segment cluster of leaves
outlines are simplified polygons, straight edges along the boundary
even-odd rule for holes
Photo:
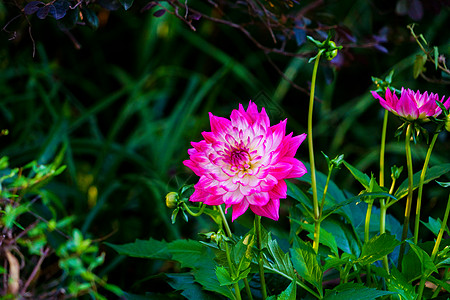
[[[104,262],[104,253],[99,253],[98,243],[84,237],[80,231],[75,228],[68,234],[71,229],[75,216],[58,217],[61,204],[57,198],[43,187],[53,178],[65,170],[65,166],[60,166],[63,151],[52,164],[42,165],[34,161],[20,168],[9,168],[8,157],[0,157],[0,226],[2,232],[0,256],[4,267],[0,267],[0,272],[4,278],[1,296],[5,299],[70,298],[88,294],[98,299],[105,299],[98,290],[100,286],[120,296],[123,292],[115,286],[109,284],[103,279],[96,275],[94,269]]]
[[[373,210],[369,241],[364,238],[364,215],[368,204],[379,198],[391,198],[391,205],[406,196],[408,189],[407,180],[400,184],[392,196],[371,177],[361,172],[345,161],[341,157],[328,161],[338,164],[344,164],[355,179],[365,188],[357,197],[339,189],[333,181],[327,182],[327,176],[319,171],[317,178],[319,194],[327,187],[320,236],[321,249],[316,253],[307,239],[313,239],[314,231],[313,210],[311,196],[296,185],[288,182],[288,195],[297,200],[298,204],[291,208],[291,226],[288,240],[276,238],[268,231],[262,230],[263,265],[266,272],[276,279],[277,284],[268,287],[272,294],[271,299],[296,299],[296,295],[302,298],[313,296],[318,299],[373,299],[388,295],[398,295],[405,299],[416,299],[417,294],[412,283],[427,274],[430,282],[449,290],[446,275],[440,279],[438,271],[450,267],[450,241],[446,240],[441,245],[434,261],[430,256],[434,242],[430,241],[419,245],[410,244],[411,249],[397,269],[399,239],[401,226],[395,218],[388,216],[387,232],[378,235],[380,210]],[[121,245],[107,244],[120,254],[134,257],[177,261],[185,272],[173,274],[168,273],[164,275],[170,286],[188,299],[209,299],[209,294],[203,290],[214,292],[231,299],[236,299],[232,287],[237,285],[243,290],[243,280],[251,280],[251,293],[259,296],[258,260],[259,251],[256,245],[256,230],[252,229],[242,236],[225,237],[220,231],[203,235],[208,241],[176,240],[172,242],[159,241],[152,239]],[[430,168],[424,182],[429,182],[450,171],[450,163]],[[425,225],[437,236],[442,222],[431,217]],[[389,272],[379,266],[379,262],[388,254],[391,262]],[[414,190],[419,186],[420,172],[414,175]],[[310,184],[309,172],[299,180]],[[399,169],[393,168],[393,177],[399,177]],[[279,245],[290,245],[287,252]],[[281,279],[283,289],[279,289]]]

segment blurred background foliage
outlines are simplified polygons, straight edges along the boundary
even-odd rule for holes
[[[208,218],[190,219],[188,225],[181,221],[171,225],[169,209],[165,207],[164,196],[182,185],[196,182],[196,176],[182,165],[191,142],[200,140],[202,131],[209,131],[208,112],[225,117],[241,103],[246,107],[250,99],[267,110],[273,124],[288,117],[288,129],[297,135],[306,131],[307,103],[312,65],[307,63],[314,49],[306,40],[306,34],[323,41],[328,30],[334,33],[336,44],[345,46],[336,59],[321,64],[316,94],[315,123],[315,149],[333,157],[344,153],[346,159],[364,172],[378,174],[378,154],[383,110],[368,91],[376,89],[370,76],[383,78],[394,69],[393,86],[424,90],[449,96],[449,77],[427,62],[420,77],[413,76],[416,56],[423,53],[407,28],[407,24],[416,23],[415,32],[424,36],[431,48],[437,46],[444,59],[450,53],[449,16],[449,0],[350,1],[134,1],[80,1],[75,9],[59,4],[67,14],[61,17],[59,10],[38,13],[39,9],[54,2],[33,3],[7,0],[0,3],[0,22],[4,28],[0,35],[0,128],[9,130],[9,134],[0,138],[0,156],[8,156],[12,168],[36,160],[40,164],[49,164],[61,150],[65,171],[48,184],[57,217],[76,216],[72,226],[88,237],[119,244],[152,237],[156,239],[196,238],[197,232],[208,231]],[[165,262],[124,259],[105,246],[99,245],[107,255],[97,274],[123,289],[137,294],[152,291],[164,292],[170,290],[161,277],[143,278],[160,271],[177,269],[176,265]],[[387,150],[387,165],[405,165],[403,143],[392,136],[401,121],[390,117]],[[425,188],[423,215],[439,216],[445,204],[438,202],[447,197],[433,183]],[[431,166],[447,161],[450,148],[448,133],[442,133],[431,159]],[[334,179],[340,187],[358,193],[359,187],[345,170],[339,170]],[[418,162],[414,169],[419,170],[427,149],[426,143],[422,142],[413,147],[413,156]],[[287,220],[277,223],[265,220],[268,227],[281,232]],[[307,144],[300,146],[298,158],[307,162]],[[249,226],[251,220],[244,217],[233,226]],[[291,201],[286,200],[281,215],[284,220]],[[319,170],[326,171],[326,160],[318,158]],[[394,213],[400,220],[403,211],[400,204]],[[74,17],[72,24],[61,22]],[[185,3],[190,9],[186,15]]]

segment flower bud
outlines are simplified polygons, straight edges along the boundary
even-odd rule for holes
[[[166,196],[166,206],[169,208],[173,209],[177,207],[178,199],[178,193],[174,192],[169,192]]]
[[[338,50],[336,46],[335,42],[331,41],[328,42],[328,47],[332,49],[331,51],[330,49],[325,52],[326,59],[330,61],[336,57],[338,53]]]

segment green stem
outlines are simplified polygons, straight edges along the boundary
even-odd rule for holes
[[[408,174],[408,192],[406,205],[405,210],[405,215],[402,234],[401,240],[402,244],[401,243],[398,264],[398,269],[401,270],[401,266],[406,244],[405,241],[407,237],[408,228],[409,224],[412,200],[413,192],[413,172],[411,151],[410,140],[413,129],[413,125],[410,123],[407,128],[405,142],[405,148],[407,164]]]
[[[387,207],[385,203],[385,199],[381,199],[383,200],[380,200],[380,235],[385,233],[386,231],[385,223],[386,219]],[[388,274],[390,274],[388,260],[388,256],[386,255],[384,256],[383,257],[383,266],[387,273]]]
[[[228,246],[227,242],[225,240],[224,244],[225,244],[226,255],[228,263],[230,270],[230,274],[231,272],[232,276],[235,276],[235,272],[233,264],[231,260],[229,247]],[[237,282],[233,284],[235,292],[235,295],[237,300],[241,300],[240,290],[238,282]]]
[[[261,285],[262,298],[263,300],[267,298],[267,293],[265,280],[264,271],[264,266],[262,249],[261,232],[261,216],[257,215],[255,215],[255,227],[258,252],[258,258],[259,270]]]
[[[308,130],[307,128],[308,136],[308,143],[310,164],[311,178],[311,184],[313,196],[313,201],[314,217],[315,227],[313,247],[316,253],[318,252],[320,235],[320,216],[318,199],[317,194],[317,188],[315,170],[315,165],[313,145],[312,123],[313,115],[314,98],[317,72],[319,63],[322,52],[320,50],[315,60],[312,76],[310,98],[308,116]]]
[[[331,176],[332,171],[333,169],[333,165],[331,165],[331,169],[330,167],[327,177],[326,182],[324,189],[319,212],[319,219],[321,219],[324,206],[326,196],[329,183]]]
[[[387,128],[388,114],[388,110],[385,110],[382,132],[381,142],[380,155],[380,176],[379,181],[380,187],[384,187],[384,180],[385,174],[384,176],[385,166],[385,152],[386,134]]]
[[[441,228],[439,232],[431,255],[431,259],[434,261],[435,258],[439,249],[439,246],[441,242],[443,234],[444,234],[447,224],[448,218],[450,211],[450,193],[449,196],[446,209],[444,216],[444,218],[441,224]]]
[[[222,208],[220,205],[218,205],[219,211],[221,215],[223,221],[223,225],[225,228],[226,233],[229,238],[233,237],[228,223]],[[249,283],[247,278],[245,278],[243,279],[247,295],[247,296],[249,300],[253,300],[253,299],[250,288]]]
[[[430,159],[433,148],[439,133],[435,133],[432,140],[427,152],[424,164],[422,170],[419,183],[418,194],[417,198],[416,215],[415,219],[414,236],[414,243],[417,244],[418,242],[419,227],[420,221],[421,205],[423,186],[429,161]]]
[[[386,137],[388,118],[388,110],[385,110],[383,122],[381,141],[380,154],[380,170],[379,183],[380,187],[384,187],[385,171],[385,151]],[[387,209],[386,204],[386,200],[381,198],[380,203],[380,235],[386,232],[385,226]],[[383,258],[383,265],[388,274],[389,274],[388,258],[386,254]]]
[[[183,206],[188,213],[193,216],[196,217],[200,216],[203,212],[206,206],[207,205],[203,203],[200,207],[196,207],[199,208],[199,211],[196,213],[193,212],[185,202],[183,202]]]
[[[219,205],[217,206],[221,215],[223,223],[223,225],[225,228],[225,229],[227,236],[231,238],[232,236],[232,234],[229,226],[225,215],[221,206],[222,205]]]
[[[444,218],[441,224],[441,228],[438,234],[431,256],[431,260],[434,262],[435,259],[439,249],[440,244],[442,240],[443,232],[444,234],[447,224],[448,218],[450,211],[450,193],[449,196],[446,209],[444,216]],[[427,279],[430,274],[431,273],[427,270],[422,276],[420,281],[417,300],[423,299],[422,298],[425,284]]]
[[[371,215],[373,204],[373,200],[370,200],[370,201],[367,208],[365,222],[365,231],[364,238],[366,244],[369,241],[370,237],[370,223]],[[370,265],[371,264],[367,265],[367,283],[370,287],[371,283],[371,274]]]

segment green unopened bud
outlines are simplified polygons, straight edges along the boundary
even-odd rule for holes
[[[450,131],[450,114],[448,114],[445,118],[445,128],[449,133]]]
[[[166,206],[169,208],[173,209],[177,207],[179,196],[178,198],[178,193],[174,192],[169,192],[166,196]]]
[[[331,61],[333,59],[337,56],[338,52],[338,48],[336,46],[335,42],[331,41],[329,41],[327,46],[328,46],[329,49],[325,52],[325,55],[326,59]]]

